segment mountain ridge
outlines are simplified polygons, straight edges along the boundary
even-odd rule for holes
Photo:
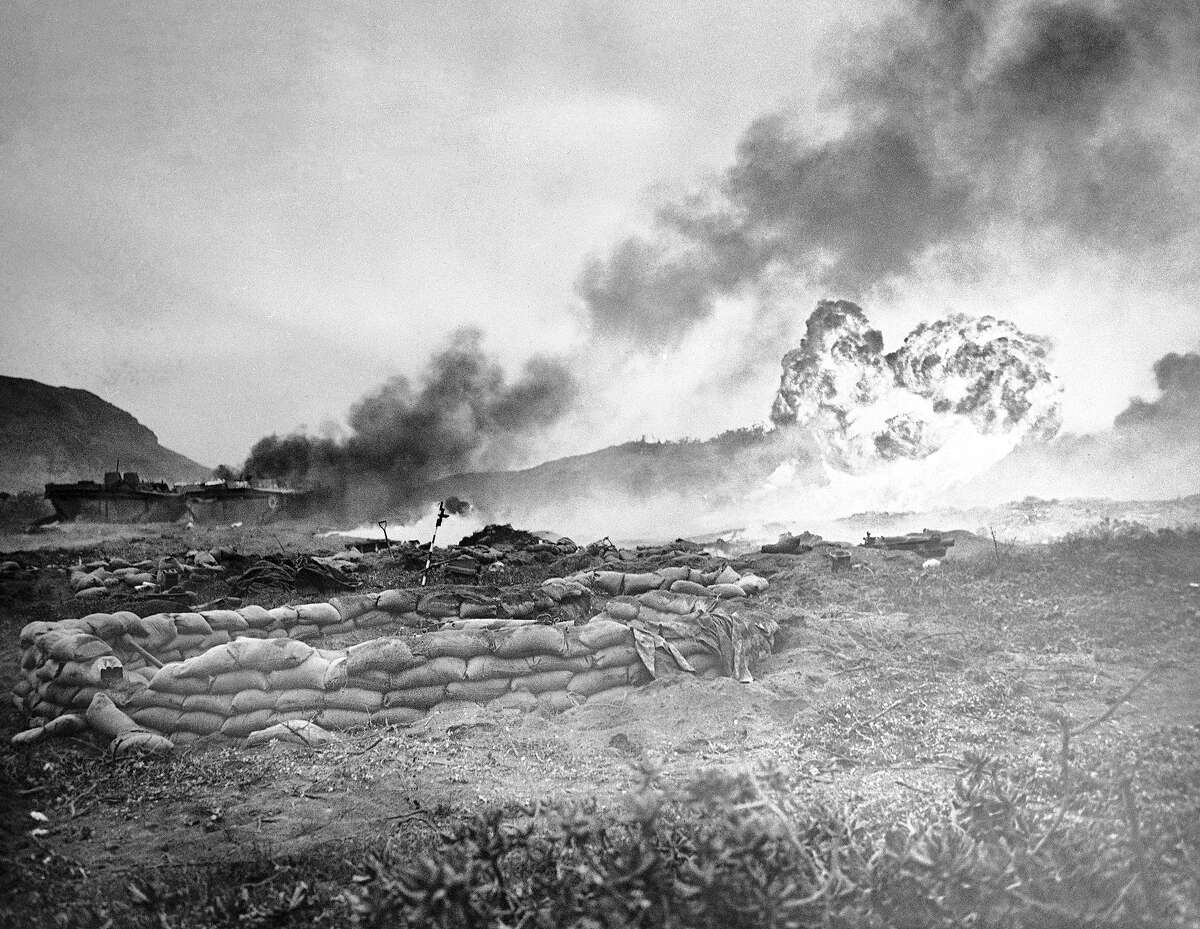
[[[12,492],[41,491],[46,483],[97,480],[120,463],[121,471],[136,471],[145,480],[183,481],[208,476],[210,469],[160,444],[155,433],[129,413],[89,391],[78,388],[48,385],[35,380],[0,375],[0,490]]]

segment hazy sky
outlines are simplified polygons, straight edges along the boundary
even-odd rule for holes
[[[533,352],[586,356],[589,320],[575,286],[586,263],[650,222],[654,207],[727,168],[749,126],[764,113],[784,111],[817,140],[839,131],[847,114],[821,97],[860,51],[846,37],[885,15],[883,3],[703,2],[687,4],[554,2],[246,3],[12,0],[0,6],[0,373],[88,389],[133,413],[168,446],[208,464],[239,461],[261,435],[340,420],[353,400],[395,374],[414,375],[458,326],[482,327],[485,347],[513,370]],[[952,310],[995,313],[1055,339],[1071,429],[1101,429],[1135,393],[1152,394],[1154,359],[1200,344],[1192,250],[1172,251],[1177,275],[1120,251],[1077,252],[1051,268],[1043,245],[1012,223],[986,231],[991,255],[1005,258],[966,280],[927,260],[859,298],[888,338],[900,338],[915,321]],[[776,319],[764,345],[761,319],[734,295],[682,345],[609,364],[588,416],[559,430],[555,452],[643,434],[700,434],[767,417],[782,355],[818,296],[842,296],[806,284],[793,289],[794,311]],[[723,372],[729,344],[753,344],[758,362]],[[620,403],[621,415],[598,415],[606,403]],[[1195,110],[1183,95],[1175,110]]]

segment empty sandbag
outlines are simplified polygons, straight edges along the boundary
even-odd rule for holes
[[[310,747],[319,747],[339,741],[338,737],[312,722],[301,720],[284,720],[252,733],[246,739],[246,745],[251,746],[265,744],[273,740]]]
[[[70,713],[58,717],[45,723],[43,727],[47,736],[62,737],[79,733],[87,728],[87,721],[83,715],[75,713]]]

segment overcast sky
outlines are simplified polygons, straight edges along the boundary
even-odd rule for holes
[[[821,96],[857,52],[847,37],[885,14],[880,3],[702,2],[688,4],[555,2],[248,3],[11,0],[0,7],[0,373],[90,390],[138,416],[167,446],[208,464],[240,461],[259,436],[341,420],[352,401],[394,374],[414,375],[458,326],[479,325],[486,348],[513,370],[534,351],[571,357],[585,350],[589,322],[575,286],[586,263],[649,222],[655,206],[727,168],[751,122],[765,113],[785,111],[817,139],[839,130],[839,115]],[[1151,362],[1200,343],[1193,267],[1166,279],[1158,267],[1101,252],[1078,254],[1051,269],[1012,225],[988,232],[1005,267],[963,283],[926,262],[860,299],[891,341],[919,320],[954,310],[995,313],[1052,338],[1066,387],[1068,428],[1102,429],[1135,393],[1152,394]],[[802,326],[821,288],[797,287],[794,310],[763,347],[742,330],[762,323],[732,296],[725,315],[684,344],[630,363],[622,415],[560,431],[554,451],[581,450],[644,433],[701,435],[767,416],[782,357]],[[761,359],[729,383],[720,369],[727,344],[752,341]],[[609,384],[596,402],[619,402],[621,384]]]

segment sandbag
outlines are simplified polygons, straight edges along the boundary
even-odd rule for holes
[[[419,592],[408,590],[388,590],[379,594],[374,608],[393,615],[398,614],[416,612],[420,597]]]
[[[138,724],[129,716],[119,709],[106,694],[100,693],[95,696],[91,702],[85,715],[90,726],[97,731],[111,738],[125,732],[131,731],[139,728]]]
[[[709,589],[711,595],[724,599],[741,598],[747,596],[745,591],[740,585],[729,583],[717,583],[712,585]]]
[[[185,658],[195,657],[205,650],[205,644],[211,634],[206,635],[198,633],[179,634],[168,643],[164,654],[172,651],[176,651]]]
[[[591,654],[590,649],[586,655],[571,657],[563,657],[552,655],[537,655],[531,656],[527,659],[531,671],[536,672],[569,670],[573,672],[588,670],[591,666]]]
[[[662,587],[665,582],[662,576],[656,573],[643,573],[639,574],[626,574],[624,578],[623,593],[627,595],[635,595]]]
[[[346,657],[339,657],[327,663],[322,683],[323,689],[327,691],[334,691],[346,687],[349,680]]]
[[[486,705],[493,709],[518,709],[524,711],[530,711],[537,708],[539,702],[535,694],[525,691],[506,693],[490,701]]]
[[[249,606],[241,607],[237,611],[243,618],[251,629],[267,629],[274,623],[269,612],[261,606],[253,605]]]
[[[297,688],[278,692],[275,707],[276,713],[282,715],[311,713],[323,708],[325,704],[325,694],[323,690]]]
[[[270,687],[268,675],[262,671],[254,670],[239,670],[217,676],[211,680],[209,691],[214,694],[237,694],[248,691],[267,691]]]
[[[670,593],[683,594],[702,597],[706,597],[711,595],[709,590],[705,585],[689,580],[679,580],[671,583],[669,589]]]
[[[441,657],[454,657],[466,659],[480,655],[488,654],[491,650],[487,634],[455,630],[447,630],[416,635],[409,640],[411,649],[414,655],[432,658]]]
[[[293,627],[298,622],[296,609],[289,605],[285,605],[269,609],[268,608],[267,612],[271,619],[271,626],[274,628],[283,628],[287,629]]]
[[[737,584],[741,579],[741,575],[735,570],[728,565],[724,565],[720,571],[716,575],[713,582],[715,584]]]
[[[406,614],[395,614],[378,609],[366,612],[357,616],[353,622],[355,627],[359,629],[380,628],[390,628],[401,623],[401,619]]]
[[[234,610],[213,610],[200,613],[214,631],[222,630],[232,634],[248,629],[249,625],[243,616]]]
[[[227,646],[241,667],[271,672],[297,668],[313,655],[313,650],[311,646],[284,638],[255,639],[251,638],[239,638]]]
[[[345,621],[321,627],[322,635],[328,637],[343,634],[354,631],[358,628],[353,621]]]
[[[325,694],[324,701],[326,707],[332,709],[343,709],[369,713],[383,706],[383,694],[372,690],[354,687],[348,687],[343,689]]]
[[[225,736],[238,739],[244,739],[252,733],[259,730],[266,729],[270,724],[270,711],[265,709],[258,710],[231,716],[222,723],[219,732]]]
[[[201,739],[196,733],[180,730],[176,730],[166,734],[173,745],[178,746],[187,746]]]
[[[128,713],[135,709],[150,707],[165,707],[182,711],[187,695],[153,691],[148,689],[144,689],[130,694],[123,707]]]
[[[230,644],[214,646],[203,653],[184,661],[178,674],[182,677],[216,677],[238,671],[242,668],[232,642]]]
[[[696,600],[691,596],[665,590],[649,591],[638,596],[639,603],[644,607],[660,612],[676,615],[686,615],[696,610]],[[673,582],[672,587],[676,584],[685,582]]]
[[[200,644],[201,650],[206,650],[221,645],[227,644],[232,641],[232,637],[228,631],[224,630],[214,630],[211,634],[203,638]]]
[[[462,700],[480,703],[486,702],[499,696],[509,690],[509,678],[474,681],[455,681],[448,684],[446,692],[448,700]]]
[[[397,690],[449,683],[455,681],[462,681],[466,679],[466,661],[460,658],[448,657],[433,658],[427,664],[389,675],[391,688]]]
[[[577,635],[579,642],[594,651],[618,644],[632,642],[632,635],[628,626],[615,620],[601,617],[597,617],[572,631]]]
[[[209,678],[200,678],[186,677],[181,674],[182,663],[172,661],[156,671],[148,686],[150,690],[186,695],[192,694],[209,693]]]
[[[148,706],[132,710],[129,714],[132,720],[140,726],[162,733],[169,733],[176,730],[182,711],[174,708],[161,706]]]
[[[41,740],[46,734],[45,726],[39,725],[19,732],[13,735],[10,740],[11,744],[31,744]]]
[[[459,616],[465,619],[472,619],[495,618],[498,614],[498,604],[494,603],[489,604],[468,602],[465,601],[460,604],[459,612]]]
[[[339,617],[334,624],[348,622],[366,613],[377,609],[378,594],[367,594],[365,595],[352,595],[332,598],[329,602],[337,612]]]
[[[538,708],[544,712],[551,713],[559,713],[572,709],[585,703],[588,699],[585,695],[577,693],[570,693],[564,690],[556,690],[537,693]]]
[[[601,669],[616,667],[624,667],[641,662],[636,645],[631,643],[610,646],[597,650],[594,655],[593,662],[594,667]]]
[[[560,690],[565,690],[571,679],[576,672],[570,670],[538,672],[512,678],[509,686],[513,690],[527,691],[534,694],[540,694],[547,691]]]
[[[170,740],[162,736],[144,729],[138,729],[118,734],[110,744],[110,749],[116,757],[123,757],[130,754],[138,753],[157,754],[171,751],[173,746]]]
[[[223,715],[200,711],[185,712],[179,718],[176,729],[190,731],[202,736],[206,736],[218,732],[227,717]]]
[[[588,704],[619,704],[623,703],[635,692],[635,688],[630,686],[617,686],[599,692],[589,697]]]
[[[614,687],[627,685],[630,679],[629,674],[630,669],[626,666],[618,666],[605,669],[593,669],[576,674],[569,683],[567,689],[569,693],[582,694],[589,697],[601,691]]]
[[[279,694],[258,690],[246,690],[233,695],[230,706],[231,715],[235,716],[264,711],[271,711],[275,709]]]
[[[195,711],[209,713],[225,717],[232,715],[232,695],[195,694],[184,697],[184,712],[191,712]]]
[[[424,710],[405,707],[391,707],[383,709],[372,714],[371,719],[372,724],[387,726],[407,726],[418,720],[422,719],[426,714]]]
[[[591,586],[611,596],[619,595],[623,593],[625,574],[611,571],[599,571],[592,574]]]
[[[300,624],[313,625],[319,627],[334,624],[342,621],[342,617],[336,607],[329,603],[300,604],[295,610]]]
[[[87,721],[83,715],[73,713],[60,716],[44,724],[43,728],[47,736],[59,737],[72,735],[81,732],[87,728]]]
[[[416,611],[423,616],[441,618],[458,617],[461,600],[458,594],[450,591],[435,591],[421,596]]]
[[[142,618],[138,628],[130,627],[130,634],[140,640],[139,644],[153,653],[157,653],[176,637],[176,631],[174,623],[168,614],[156,614]]]
[[[769,583],[765,578],[752,574],[748,574],[740,578],[738,585],[749,595],[754,595],[763,593],[768,589]]]
[[[565,655],[567,651],[566,633],[564,629],[554,626],[535,624],[534,625],[496,632],[494,654],[504,658],[527,657],[540,654],[549,655]]]
[[[328,730],[340,731],[369,726],[372,718],[368,712],[349,709],[325,708],[316,716],[315,723]]]
[[[394,690],[382,695],[382,706],[386,708],[401,707],[423,710],[429,709],[446,699],[446,685],[433,686],[412,688],[405,690]]]
[[[622,596],[622,597],[610,599],[604,606],[604,611],[607,616],[622,622],[633,622],[638,618],[640,606],[636,599]]]
[[[530,674],[531,670],[529,658],[504,658],[493,655],[486,655],[472,658],[466,663],[466,679],[474,681],[504,678],[509,679],[517,676]]]
[[[420,666],[426,662],[425,658],[415,656],[405,640],[397,637],[389,637],[376,639],[350,647],[346,654],[347,673],[352,678],[371,670],[379,670],[397,672]]]
[[[197,635],[203,637],[211,634],[212,630],[202,614],[185,612],[183,613],[171,614],[177,635]]]
[[[310,747],[319,747],[338,741],[338,737],[314,723],[303,720],[284,720],[271,725],[264,729],[253,732],[246,738],[246,746],[252,746],[265,744],[273,740]]]

